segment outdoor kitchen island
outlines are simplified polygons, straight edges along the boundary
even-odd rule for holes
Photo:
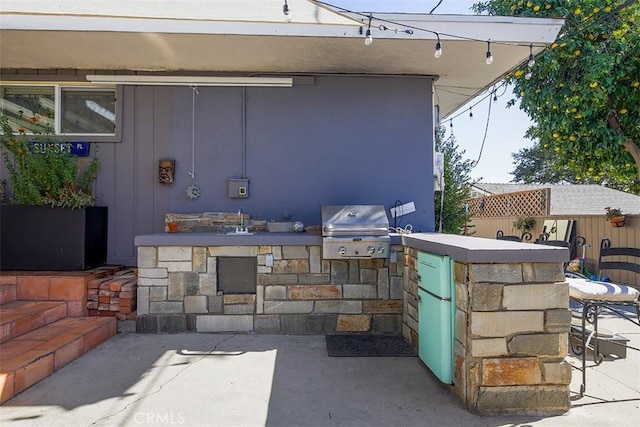
[[[402,249],[400,235],[391,235],[391,257],[336,260],[322,259],[322,235],[312,233],[277,233],[264,232],[252,234],[183,233],[162,233],[137,236],[134,242],[138,248],[138,303],[137,332],[247,332],[278,334],[325,334],[339,332],[350,333],[399,334],[402,329],[403,283]]]
[[[455,311],[453,391],[472,412],[487,414],[557,414],[566,412],[570,406],[568,387],[571,379],[571,367],[566,361],[571,314],[568,308],[568,286],[562,273],[562,262],[568,254],[563,248],[436,233],[390,234],[390,257],[374,259],[322,259],[322,235],[310,233],[259,233],[251,235],[230,235],[210,233],[161,233],[137,236],[139,277],[137,331],[150,333],[191,331],[200,332],[291,334],[324,334],[341,333],[402,334],[415,348],[419,348],[418,258],[421,253],[449,256],[454,260]],[[219,270],[227,258],[256,264],[255,292],[225,293],[224,273]]]

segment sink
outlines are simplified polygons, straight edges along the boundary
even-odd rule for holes
[[[229,235],[252,235],[255,233],[247,231],[246,229],[236,228],[236,230],[231,232],[227,232],[226,234]]]

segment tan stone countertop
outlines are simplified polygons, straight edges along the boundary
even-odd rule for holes
[[[402,245],[433,254],[449,256],[459,262],[474,263],[509,263],[532,262],[569,262],[569,252],[567,248],[548,246],[540,244],[514,242],[494,239],[437,233],[415,233],[402,235]]]
[[[134,242],[135,246],[242,246],[265,245],[322,245],[322,236],[314,233],[284,233],[262,232],[247,235],[235,234],[223,234],[205,232],[201,233],[161,233],[142,235],[136,236]],[[402,244],[400,235],[391,233],[391,244]]]

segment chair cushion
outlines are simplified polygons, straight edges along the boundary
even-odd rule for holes
[[[592,300],[615,301],[638,301],[640,296],[640,291],[629,286],[606,282],[594,281],[587,279],[567,277],[566,279],[569,284],[570,294],[571,298]]]

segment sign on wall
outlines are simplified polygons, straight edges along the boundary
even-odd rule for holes
[[[31,142],[31,150],[35,153],[44,153],[48,151],[52,151],[56,153],[67,153],[81,157],[85,157],[89,155],[89,142]]]

